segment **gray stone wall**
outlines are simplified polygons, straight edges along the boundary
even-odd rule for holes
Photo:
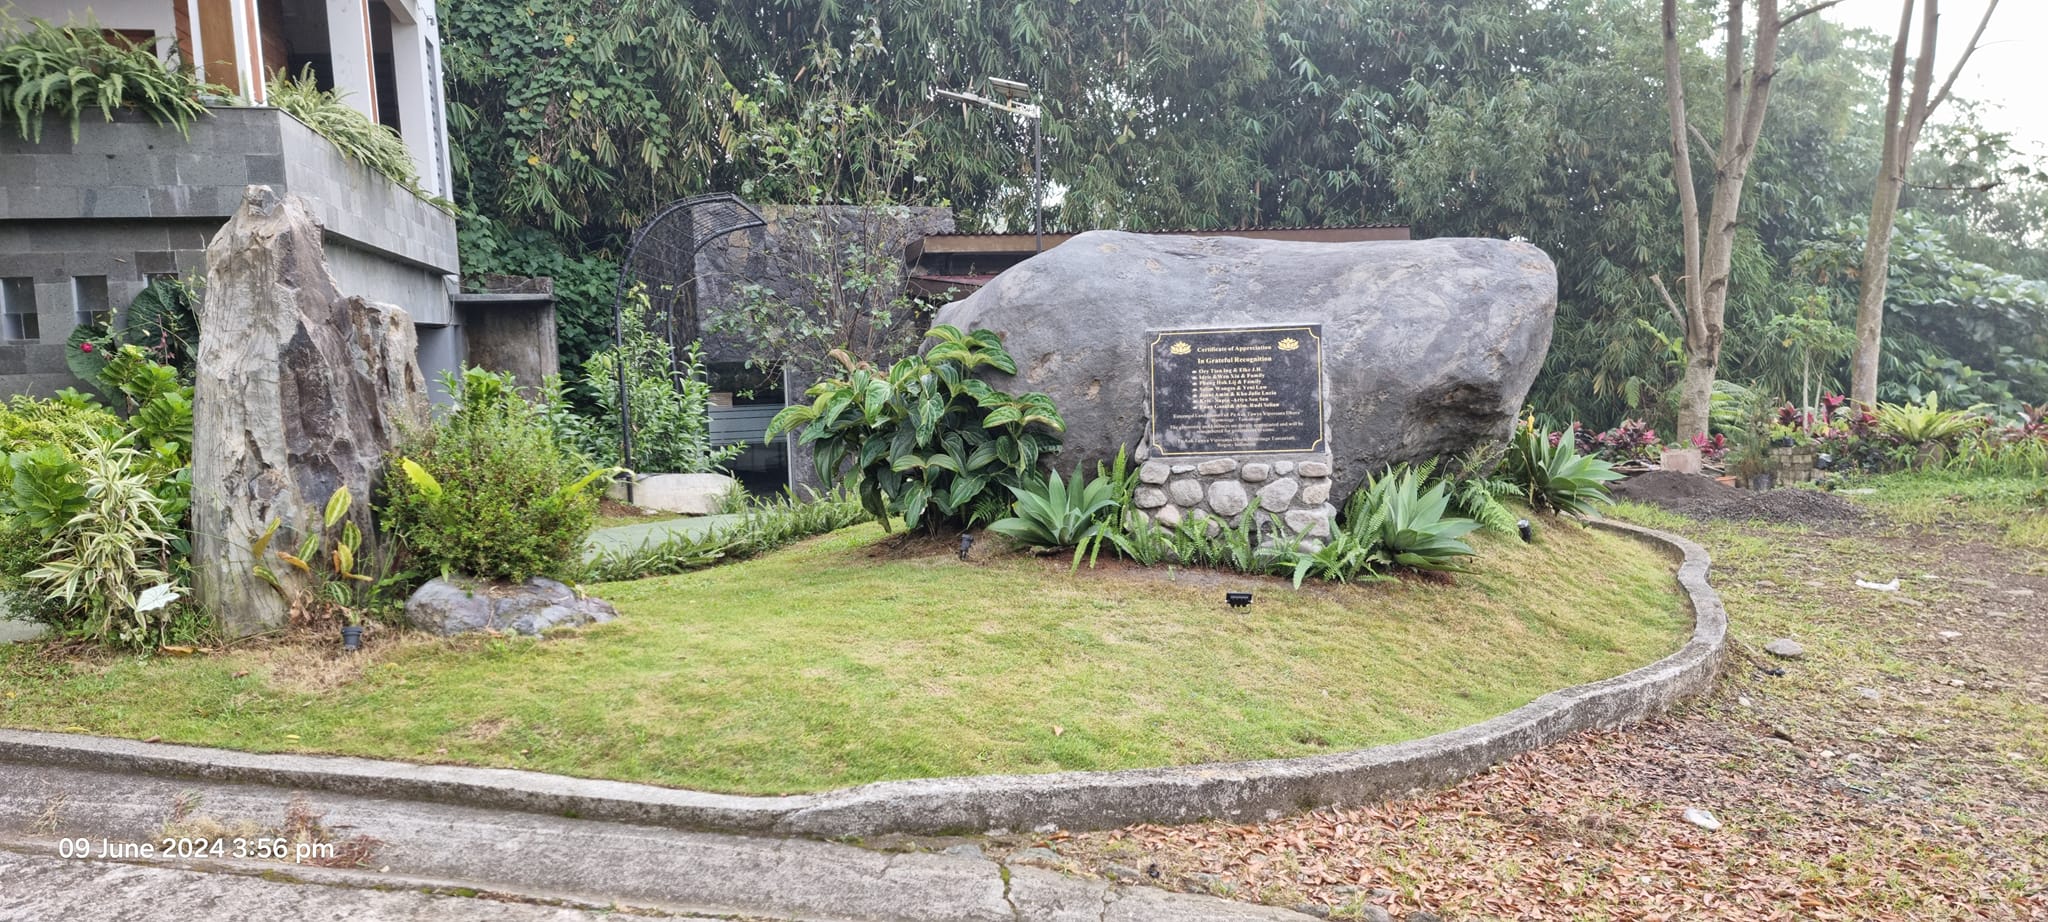
[[[0,394],[46,394],[77,383],[64,367],[63,344],[78,320],[72,278],[105,276],[108,307],[118,314],[154,275],[203,276],[204,247],[241,201],[243,188],[255,183],[310,199],[324,228],[331,270],[345,292],[401,306],[423,326],[454,324],[447,277],[459,271],[453,217],[349,158],[291,116],[268,108],[213,108],[184,135],[131,113],[117,114],[113,122],[85,117],[74,141],[66,124],[52,122],[37,143],[22,139],[17,131],[0,131],[0,278],[32,278],[39,331],[34,341],[0,342]]]
[[[454,296],[469,364],[502,373],[511,373],[522,387],[538,387],[546,376],[559,374],[559,353],[553,346],[557,339],[555,300],[551,293],[496,294],[463,293]]]
[[[1328,454],[1152,459],[1139,467],[1139,485],[1133,495],[1134,505],[1155,523],[1170,529],[1186,521],[1208,521],[1211,535],[1226,525],[1237,526],[1257,499],[1257,528],[1270,539],[1296,539],[1306,551],[1319,549],[1329,534],[1337,512],[1331,498],[1332,457]]]

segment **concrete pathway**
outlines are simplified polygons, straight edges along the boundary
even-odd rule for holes
[[[862,922],[1016,922],[1079,920],[1094,922],[1307,922],[1309,917],[1281,910],[1084,878],[971,854],[891,853],[820,841],[697,833],[641,825],[255,785],[0,762],[0,847],[28,859],[0,854],[0,919],[156,918],[138,899],[179,908],[183,919],[337,918],[579,920],[585,915],[465,915],[475,904],[434,902],[419,890],[459,893],[478,891],[583,910],[607,908],[702,916]],[[256,829],[257,840],[278,834],[289,808],[315,815],[328,843],[369,849],[357,868],[330,870],[283,862],[233,861],[231,855],[181,863],[143,856],[98,865],[74,858],[51,865],[63,839],[85,839],[96,853],[103,841],[132,849],[161,842],[166,828]],[[245,881],[190,876],[206,870],[320,885],[313,893],[338,911],[295,915],[296,900]],[[144,882],[155,882],[202,899],[175,899]],[[355,896],[324,887],[413,892]],[[17,872],[34,883],[17,889]]]
[[[369,889],[341,882],[350,875],[309,875],[315,879],[266,879],[275,870],[213,864],[205,870],[149,863],[67,859],[53,855],[0,850],[0,922],[40,922],[55,919],[139,920],[173,918],[203,922],[259,919],[268,922],[488,922],[597,922],[621,918],[610,912],[400,889]]]
[[[600,552],[617,552],[637,550],[650,544],[658,543],[672,536],[681,535],[695,538],[740,522],[744,517],[736,514],[715,515],[679,518],[599,529],[590,536],[587,543],[586,559]]]

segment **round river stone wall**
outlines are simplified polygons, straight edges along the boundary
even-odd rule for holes
[[[1225,525],[1236,526],[1257,500],[1257,525],[1263,534],[1297,539],[1305,550],[1317,550],[1328,537],[1337,511],[1331,501],[1333,464],[1330,454],[1310,455],[1308,460],[1244,460],[1237,457],[1153,459],[1142,463],[1132,501],[1139,511],[1161,527],[1174,528],[1184,521],[1208,521],[1212,536]]]

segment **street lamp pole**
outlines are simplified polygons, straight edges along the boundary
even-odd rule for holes
[[[1029,86],[1021,82],[991,77],[990,83],[1005,100],[1000,101],[972,93],[940,89],[934,91],[936,96],[1013,114],[1028,121],[1032,134],[1032,191],[1034,203],[1033,224],[1036,252],[1043,252],[1043,207],[1044,185],[1042,159],[1042,109],[1038,105],[1021,101],[1031,95]]]

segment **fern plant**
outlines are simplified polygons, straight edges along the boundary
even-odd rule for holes
[[[25,30],[0,30],[0,124],[12,117],[22,138],[39,142],[47,116],[65,117],[74,141],[79,137],[82,114],[96,108],[110,123],[116,111],[138,111],[159,125],[171,125],[189,136],[189,125],[206,111],[199,101],[200,92],[213,89],[198,82],[187,68],[164,65],[149,46],[111,40],[95,21],[59,27],[41,19],[31,19]]]

